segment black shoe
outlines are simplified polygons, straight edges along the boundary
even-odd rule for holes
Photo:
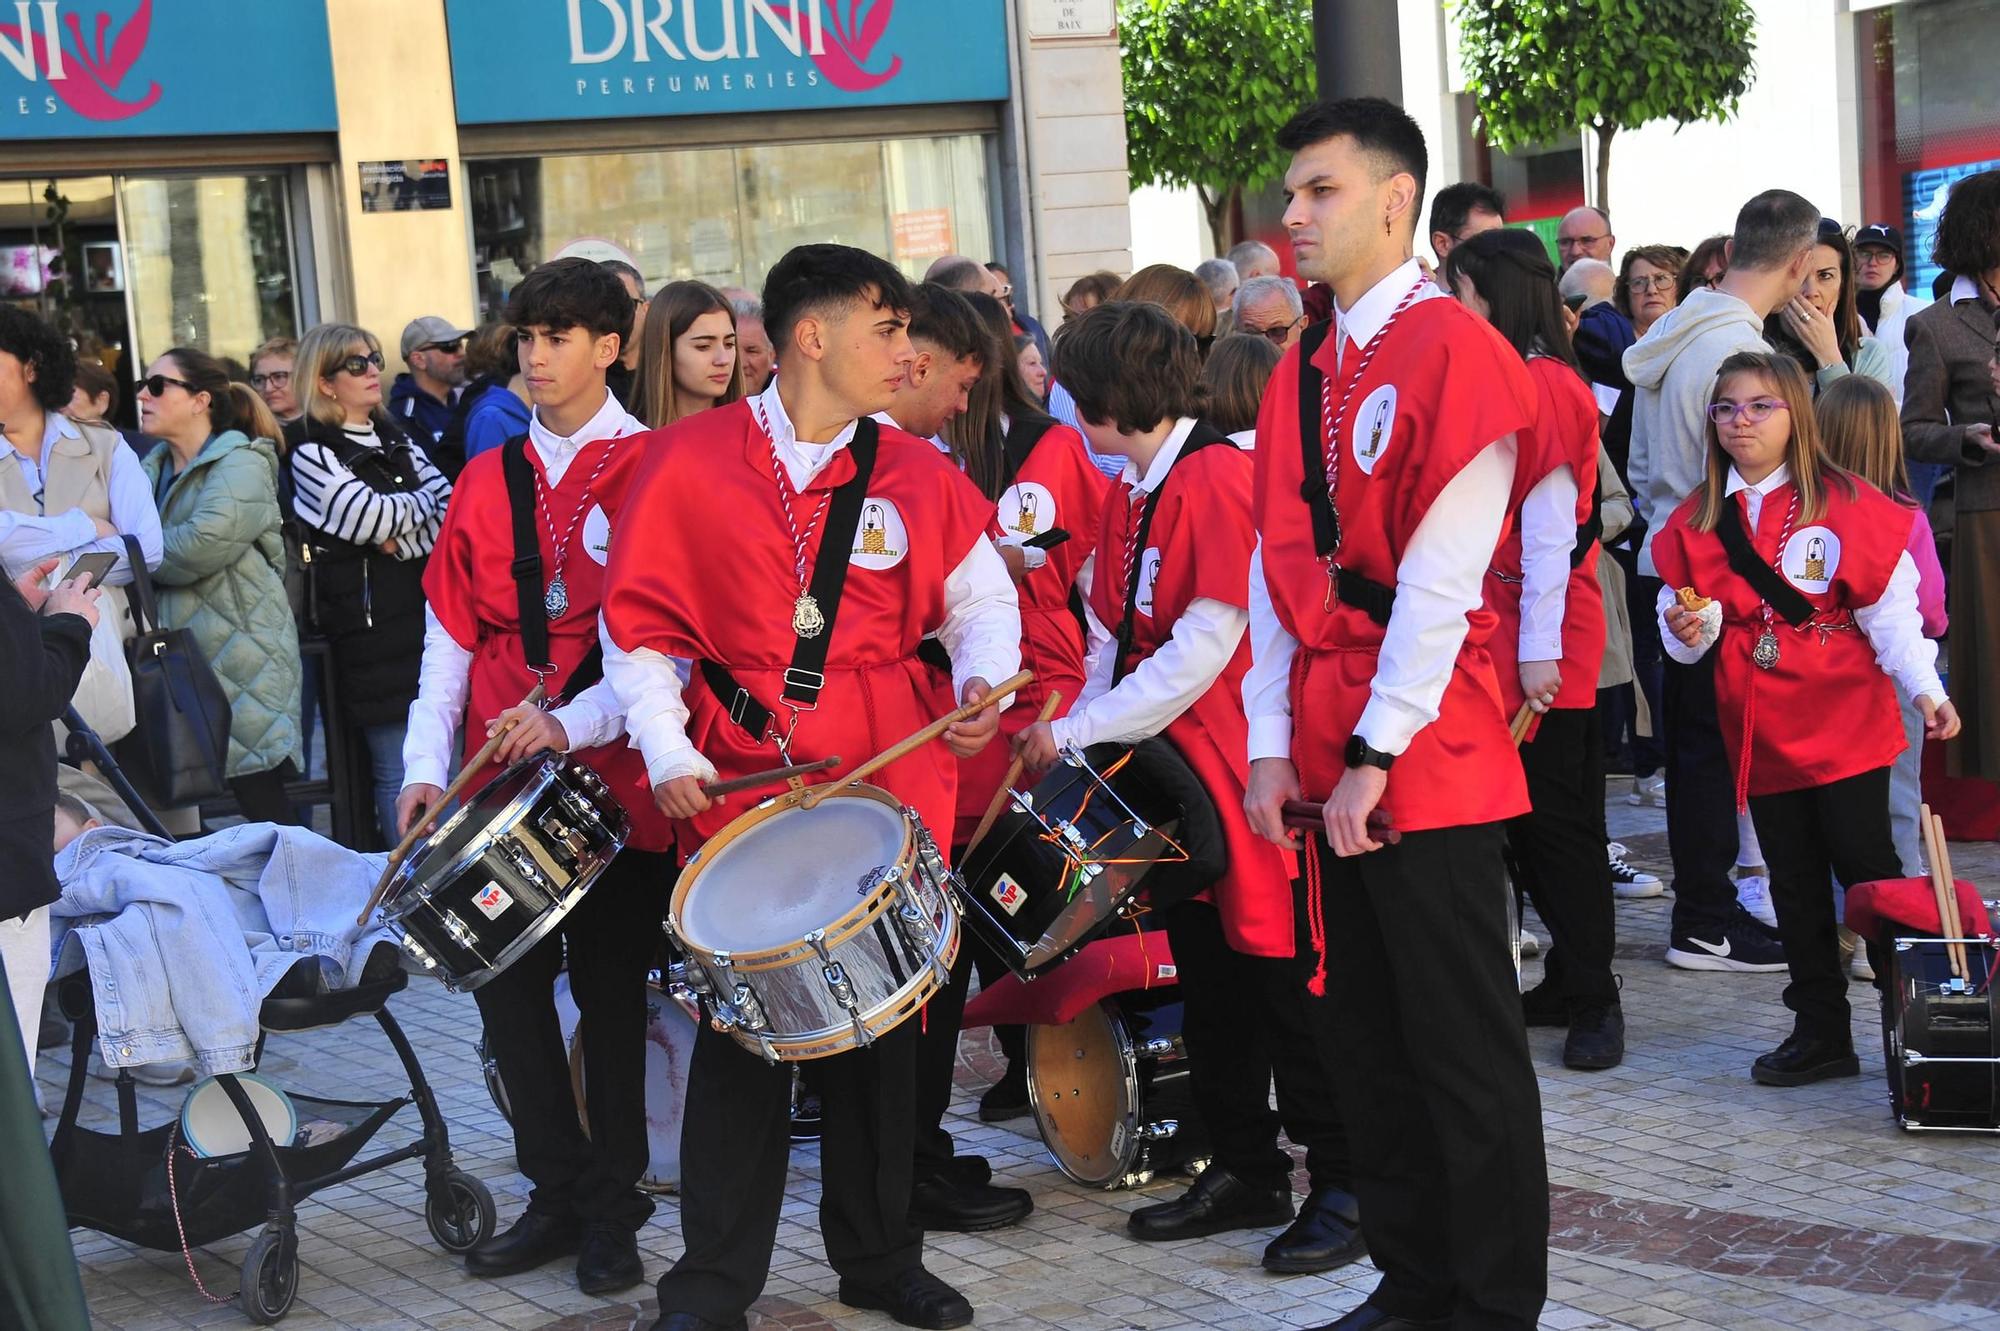
[[[941,1172],[957,1184],[968,1186],[978,1186],[990,1183],[993,1175],[990,1163],[984,1156],[970,1154],[966,1155],[954,1155],[950,1161],[941,1167]]]
[[[747,1331],[747,1317],[741,1317],[730,1323],[719,1323],[692,1313],[678,1311],[661,1314],[651,1326],[648,1331]]]
[[[1016,1225],[1033,1211],[1033,1199],[1026,1190],[967,1183],[946,1173],[930,1173],[918,1176],[913,1182],[909,1212],[910,1224],[929,1232],[979,1232]]]
[[[1764,1085],[1786,1087],[1799,1086],[1827,1079],[1859,1075],[1860,1068],[1850,1037],[1827,1038],[1810,1036],[1795,1032],[1775,1050],[1756,1059],[1752,1071],[1753,1080]]]
[[[1272,1188],[1253,1187],[1220,1165],[1211,1164],[1180,1199],[1135,1210],[1128,1219],[1128,1234],[1141,1241],[1172,1241],[1196,1238],[1239,1229],[1273,1228],[1293,1220],[1294,1209],[1288,1184]]]
[[[1563,1053],[1564,1066],[1578,1070],[1603,1070],[1618,1066],[1623,1060],[1625,1027],[1621,1003],[1588,1002],[1577,1005],[1571,1018]]]
[[[973,1308],[963,1295],[921,1266],[914,1266],[878,1285],[865,1285],[842,1278],[838,1293],[839,1301],[852,1308],[883,1311],[900,1324],[937,1331],[967,1326],[974,1320]]]
[[[465,1265],[469,1274],[489,1278],[506,1276],[538,1268],[558,1258],[576,1254],[582,1245],[583,1227],[572,1217],[554,1217],[527,1210],[505,1233],[477,1245],[467,1253]]]
[[[982,1122],[1003,1122],[1028,1116],[1032,1111],[1027,1089],[1025,1071],[1017,1065],[1010,1064],[1004,1075],[982,1095],[979,1106],[978,1116]]]
[[[1311,1191],[1292,1225],[1265,1249],[1261,1263],[1266,1270],[1280,1274],[1310,1274],[1331,1271],[1360,1259],[1367,1249],[1359,1228],[1357,1201],[1351,1193],[1335,1187],[1316,1187]]]
[[[1447,1331],[1451,1324],[1451,1318],[1418,1318],[1404,1317],[1386,1312],[1370,1302],[1365,1302],[1357,1308],[1333,1322],[1313,1330],[1316,1331]]]
[[[1669,964],[1685,970],[1749,972],[1775,972],[1787,969],[1783,947],[1777,940],[1775,933],[1738,906],[1721,926],[1705,926],[1696,931],[1673,930],[1665,959]]]
[[[1557,1027],[1570,1025],[1570,1007],[1568,999],[1561,994],[1555,984],[1546,980],[1520,995],[1525,1023],[1528,1027]]]
[[[585,1232],[576,1267],[577,1287],[585,1294],[595,1296],[609,1295],[638,1285],[644,1278],[644,1269],[634,1233],[622,1226],[607,1224],[593,1224]]]

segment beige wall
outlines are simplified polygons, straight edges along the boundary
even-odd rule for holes
[[[460,162],[443,0],[338,0],[328,6],[332,61],[340,130],[337,194],[340,202],[352,308],[328,311],[330,317],[350,317],[380,337],[393,362],[404,325],[417,316],[435,314],[469,328],[475,313],[463,168]],[[452,209],[441,211],[365,213],[361,210],[358,165],[361,161],[446,157],[450,162]]]
[[[1022,94],[1026,111],[1027,177],[1040,289],[1031,305],[1051,328],[1060,320],[1059,295],[1077,278],[1102,268],[1128,275],[1132,269],[1130,212],[1120,58],[1115,36],[1098,39],[1036,39],[1028,36],[1024,6],[1019,8]]]

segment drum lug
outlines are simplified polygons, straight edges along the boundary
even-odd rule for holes
[[[1178,1133],[1180,1125],[1177,1119],[1163,1119],[1155,1122],[1144,1124],[1136,1128],[1133,1135],[1138,1140],[1144,1142],[1157,1142],[1169,1139]]]
[[[842,965],[833,960],[824,943],[824,931],[817,929],[806,934],[802,941],[812,948],[822,964],[822,975],[835,1002],[849,1017],[855,1032],[857,1047],[866,1047],[874,1043],[874,1037],[859,1014],[852,986]],[[890,876],[900,879],[900,869],[891,869]]]
[[[532,852],[518,841],[510,837],[501,841],[500,848],[508,861],[525,880],[538,887],[546,889],[546,879]]]
[[[759,1001],[747,983],[739,981],[735,986],[731,998],[731,1007],[737,1015],[737,1022],[740,1027],[755,1031],[768,1030],[768,1021]]]
[[[408,955],[427,971],[435,971],[438,963],[415,938],[408,934],[403,934],[400,939],[401,946]]]
[[[1177,1037],[1153,1037],[1137,1044],[1134,1049],[1134,1057],[1145,1059],[1179,1058],[1184,1052],[1181,1040]]]
[[[448,909],[441,914],[442,926],[447,934],[462,947],[470,951],[475,949],[477,941],[476,934],[452,911]]]

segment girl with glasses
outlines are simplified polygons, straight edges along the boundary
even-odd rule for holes
[[[396,840],[396,798],[403,784],[402,752],[408,709],[416,697],[424,631],[423,573],[450,495],[450,483],[382,407],[384,355],[375,336],[350,324],[323,324],[307,332],[298,349],[293,382],[304,414],[287,431],[291,513],[301,532],[308,621],[333,647],[333,668],[345,722],[359,729],[368,749],[376,819],[384,842]]]
[[[1858,1073],[1829,876],[1845,884],[1903,876],[1890,821],[1890,768],[1906,744],[1895,688],[1914,698],[1929,738],[1950,739],[1960,723],[1936,673],[1936,645],[1923,635],[1916,566],[1908,551],[1914,513],[1826,457],[1804,372],[1785,354],[1739,353],[1723,362],[1709,403],[1705,481],[1672,515],[1652,545],[1663,584],[1658,609],[1663,644],[1674,659],[1689,665],[1715,650],[1716,691],[1723,741],[1736,776],[1736,805],[1750,811],[1762,846],[1790,980],[1783,999],[1796,1016],[1793,1035],[1753,1064],[1754,1081],[1789,1087]]]

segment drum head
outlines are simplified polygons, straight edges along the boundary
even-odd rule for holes
[[[717,835],[695,870],[679,912],[678,927],[688,947],[702,951],[753,952],[795,944],[811,931],[829,927],[847,915],[875,885],[879,871],[899,862],[908,830],[900,805],[863,793],[833,797],[810,809],[796,806],[778,811],[730,837],[727,829]]]
[[[647,1027],[645,1039],[645,1120],[649,1151],[648,1168],[639,1185],[644,1191],[675,1192],[681,1175],[680,1147],[688,1080],[696,1036],[696,1020],[680,1003],[653,984],[647,987]],[[569,1040],[572,1086],[580,1122],[587,1137],[589,1130],[585,1069],[579,1020],[571,1029]]]
[[[1090,1186],[1109,1187],[1123,1177],[1132,1155],[1132,1128],[1136,1110],[1136,1072],[1123,1022],[1113,1003],[1104,1001],[1062,1025],[1030,1025],[1027,1030],[1028,1084],[1031,1102],[1042,1137],[1063,1173]]]

